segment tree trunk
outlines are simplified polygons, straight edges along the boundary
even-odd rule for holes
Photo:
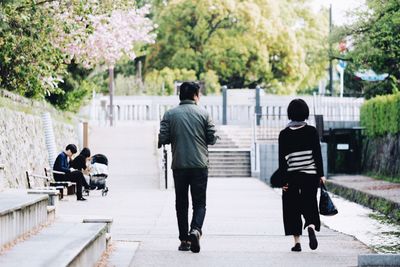
[[[109,116],[110,120],[110,126],[113,126],[114,118],[114,108],[113,104],[114,86],[114,69],[113,67],[109,67],[109,86],[110,104],[110,112]]]

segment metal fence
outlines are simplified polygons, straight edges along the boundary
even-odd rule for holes
[[[152,120],[160,120],[165,112],[169,109],[178,105],[179,101],[177,96],[123,96],[114,98],[114,121],[121,121]],[[358,121],[360,108],[364,100],[360,98],[347,98],[316,96],[301,96],[308,104],[310,108],[311,118],[313,114],[320,114],[324,116],[324,121]],[[251,126],[254,116],[256,106],[255,101],[254,90],[242,90],[246,92],[239,92],[240,90],[234,90],[228,93],[226,111],[227,123],[233,125],[244,125]],[[259,111],[266,123],[276,123],[276,120],[286,120],[287,114],[286,110],[289,103],[295,96],[262,95],[260,101],[260,107]],[[222,96],[201,96],[200,105],[208,111],[211,117],[216,124],[223,124],[223,115]],[[92,105],[88,106],[84,112],[91,120],[104,121],[108,119],[110,109],[107,97],[95,97],[93,101]]]

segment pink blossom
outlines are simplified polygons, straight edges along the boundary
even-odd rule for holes
[[[145,16],[149,14],[150,6],[144,6],[144,8],[127,10],[115,10],[109,15],[90,15],[86,18],[78,17],[71,18],[78,24],[84,24],[83,27],[75,27],[75,31],[71,32],[69,36],[66,34],[60,34],[57,39],[62,40],[63,37],[70,43],[59,44],[61,49],[68,54],[70,59],[74,59],[82,63],[84,67],[89,68],[99,64],[105,64],[111,68],[123,55],[129,56],[133,60],[136,56],[133,50],[136,44],[153,43],[156,35],[152,32],[155,26],[150,19]],[[86,33],[86,25],[91,25],[94,31],[90,34]],[[69,14],[63,14],[63,19],[67,18]]]

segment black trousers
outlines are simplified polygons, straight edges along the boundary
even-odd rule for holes
[[[81,198],[82,196],[82,188],[83,186],[88,189],[89,187],[89,185],[86,180],[82,172],[80,171],[72,171],[74,172],[67,173],[64,175],[55,175],[54,177],[56,181],[68,181],[76,183],[77,191],[77,198]]]
[[[179,231],[179,239],[182,241],[187,241],[189,236],[188,235],[189,231],[188,224],[188,216],[189,200],[188,195],[190,186],[193,212],[190,229],[196,229],[201,232],[206,212],[206,193],[208,177],[208,169],[177,169],[173,171],[175,190],[176,200],[175,205]]]
[[[283,205],[283,216],[285,235],[302,235],[303,224],[301,216],[305,218],[304,229],[311,224],[315,225],[316,232],[320,230],[320,220],[317,199],[317,192],[320,181],[320,177],[313,175],[296,173],[289,176],[289,187],[287,191],[283,193],[282,197]]]

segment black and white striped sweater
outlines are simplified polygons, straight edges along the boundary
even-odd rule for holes
[[[320,177],[324,176],[321,149],[317,130],[311,126],[307,125],[297,129],[286,128],[280,132],[279,139],[279,167],[281,172],[286,178],[286,174],[298,172],[301,173],[316,175]]]

